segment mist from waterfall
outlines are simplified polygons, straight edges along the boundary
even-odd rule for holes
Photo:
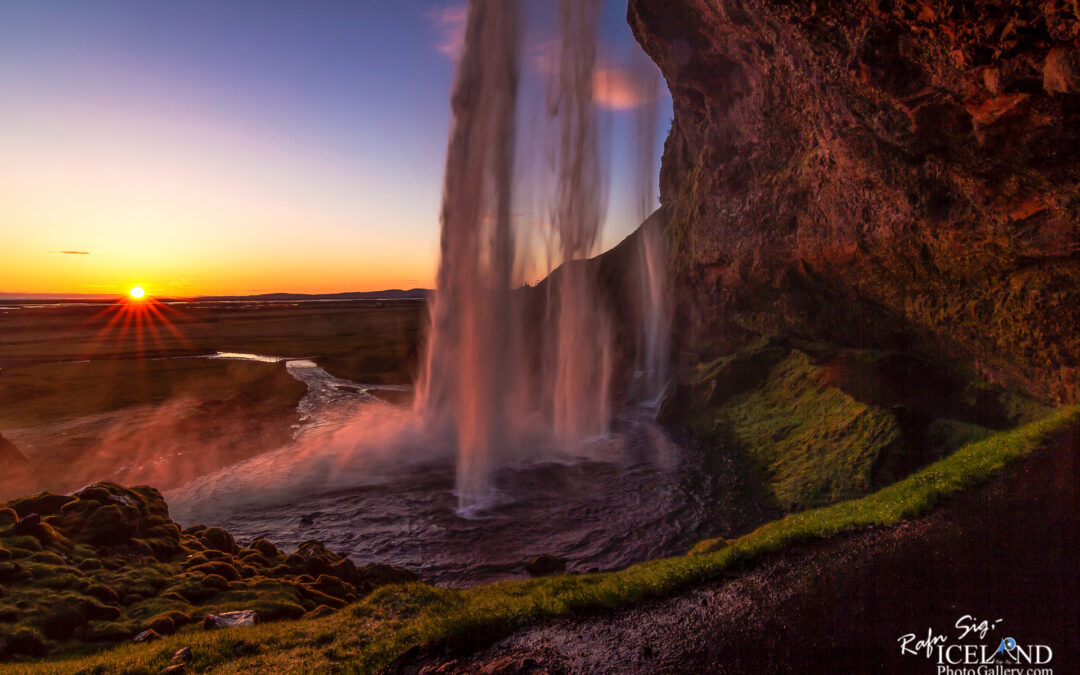
[[[558,42],[545,57],[546,87],[544,129],[528,130],[542,135],[553,183],[546,200],[547,221],[529,222],[514,207],[526,198],[514,192],[522,177],[534,178],[536,169],[519,152],[519,81],[523,74],[521,8],[517,0],[470,0],[464,42],[451,97],[453,118],[448,146],[441,218],[440,262],[423,365],[418,377],[415,408],[427,427],[453,436],[457,446],[457,493],[462,513],[486,506],[495,499],[494,471],[537,447],[538,434],[552,436],[570,453],[610,430],[619,368],[643,372],[642,397],[658,398],[666,375],[668,318],[664,249],[659,225],[642,231],[636,265],[641,287],[630,290],[640,301],[641,326],[621,326],[602,290],[597,267],[583,261],[598,253],[607,197],[609,161],[602,155],[608,126],[593,98],[598,74],[598,0],[560,0],[557,9]],[[653,172],[658,78],[650,62],[641,75],[651,82],[651,104],[641,106],[638,127],[639,216],[644,219],[655,200]],[[548,278],[541,288],[543,313],[535,316],[537,289],[522,288],[536,257],[546,254]],[[616,342],[625,330],[633,331],[636,350],[621,364]]]

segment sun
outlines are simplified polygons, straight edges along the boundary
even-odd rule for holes
[[[128,292],[131,298],[138,300],[138,299],[142,299],[145,295],[145,290],[140,286],[133,286]]]

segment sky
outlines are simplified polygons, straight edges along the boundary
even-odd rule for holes
[[[295,0],[173,3],[111,0],[0,0],[0,293],[121,293],[137,283],[154,295],[182,296],[276,292],[324,293],[432,286],[437,266],[440,203],[450,114],[448,101],[465,15],[463,2]],[[595,91],[607,121],[611,176],[603,248],[612,246],[638,225],[633,177],[634,111],[643,102],[625,67],[637,46],[625,21],[625,1],[605,0],[601,16],[602,72]],[[524,68],[530,68],[554,37],[548,0],[525,0]],[[662,84],[654,174],[659,170],[659,148],[670,122],[670,101]],[[522,110],[519,127],[526,136],[537,111]]]

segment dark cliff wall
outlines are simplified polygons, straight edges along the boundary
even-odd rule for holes
[[[965,361],[989,378],[1051,400],[1077,401],[1080,341],[1080,10],[1074,0],[941,2],[901,0],[630,0],[628,19],[640,43],[661,68],[673,95],[675,115],[663,158],[660,193],[670,219],[668,233],[679,284],[681,357],[692,362],[732,350],[758,333],[780,333],[850,345],[893,347],[944,353]]]

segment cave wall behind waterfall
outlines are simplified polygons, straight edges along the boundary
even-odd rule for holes
[[[990,379],[1053,401],[1077,401],[1080,345],[1080,10],[1072,0],[939,2],[902,0],[803,1],[757,0],[629,0],[628,19],[640,43],[661,68],[673,96],[675,115],[665,149],[660,184],[679,296],[676,336],[684,365],[733,350],[760,334],[779,333],[843,345],[899,348],[944,354],[965,362]]]

